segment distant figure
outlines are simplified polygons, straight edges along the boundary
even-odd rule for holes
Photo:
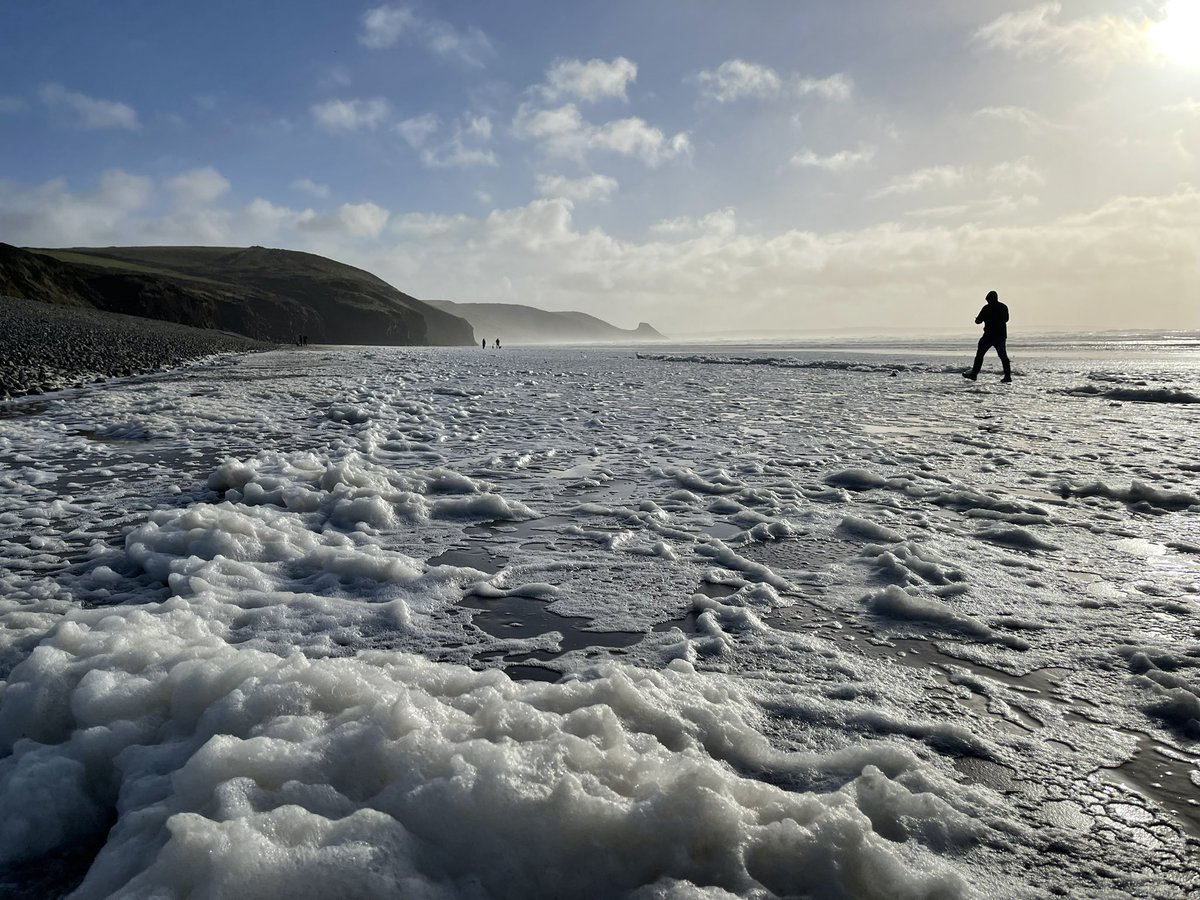
[[[486,339],[482,339],[481,342],[481,349],[486,349],[487,345]]]
[[[1007,324],[1009,317],[1008,307],[999,301],[997,291],[990,291],[986,296],[986,303],[974,322],[984,325],[984,332],[978,344],[977,352],[972,369],[962,373],[963,377],[974,381],[980,372],[986,352],[994,347],[1003,365],[1004,375],[1001,381],[1005,383],[1012,383],[1010,361],[1006,351]]]
[[[499,338],[495,338],[494,345],[495,349],[499,349],[501,348],[501,344]]]

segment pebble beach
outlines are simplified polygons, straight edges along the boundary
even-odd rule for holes
[[[10,297],[0,297],[0,400],[63,389],[106,378],[133,375],[219,353],[261,350],[272,346],[239,335],[85,308],[60,306]]]

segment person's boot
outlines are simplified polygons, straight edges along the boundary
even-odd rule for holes
[[[1001,379],[1001,383],[1011,383],[1012,381],[1011,375],[1006,375]]]
[[[961,373],[963,377],[972,381],[976,381],[977,377],[977,373],[972,371],[968,372],[965,371]]]

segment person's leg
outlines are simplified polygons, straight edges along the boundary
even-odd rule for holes
[[[1011,367],[1009,358],[1006,351],[1006,339],[1000,339],[995,342],[995,346],[999,357],[1002,363],[1004,373],[1002,381],[1007,382],[1011,382]]]
[[[984,335],[980,340],[978,344],[977,353],[970,373],[965,373],[967,378],[975,379],[982,367],[984,357],[988,349],[993,345],[990,336]]]

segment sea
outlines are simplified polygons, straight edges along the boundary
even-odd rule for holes
[[[490,348],[303,347],[232,356],[0,404],[0,896],[146,897],[721,898],[1189,897],[1200,884],[1200,333],[1011,336],[1014,382],[1003,385],[994,354],[975,383],[959,377],[975,353],[973,336]]]

